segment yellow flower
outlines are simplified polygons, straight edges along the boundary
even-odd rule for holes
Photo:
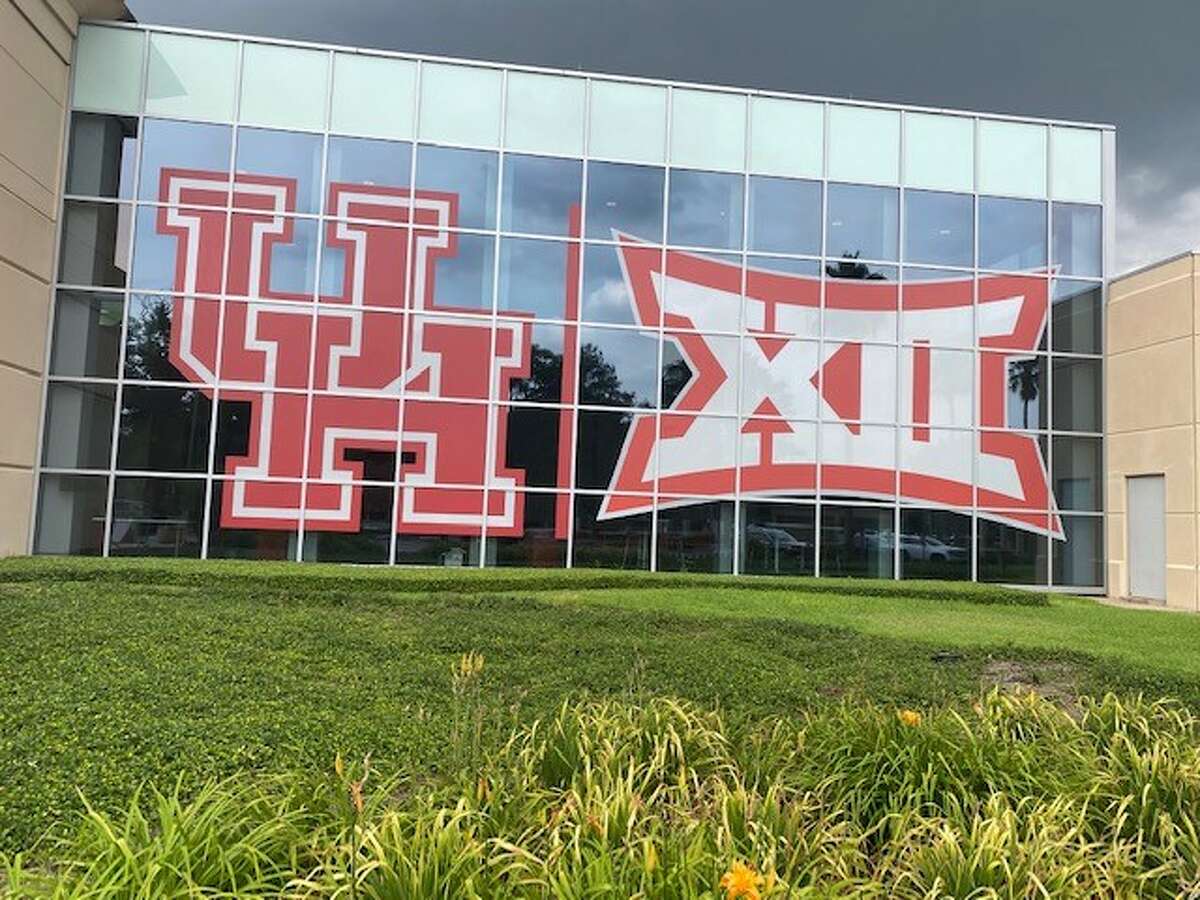
[[[904,709],[898,712],[898,718],[903,725],[910,727],[915,727],[920,725],[922,721],[922,716],[920,712],[909,709]]]
[[[720,887],[725,890],[727,900],[735,900],[735,898],[747,898],[747,900],[761,900],[759,889],[764,880],[753,867],[748,866],[739,861],[734,861],[731,867],[720,880]]]

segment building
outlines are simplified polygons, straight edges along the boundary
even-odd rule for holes
[[[722,572],[961,578],[1104,591],[1103,408],[1104,265],[1111,258],[1115,131],[1105,126],[904,107],[98,23],[81,28],[75,56],[43,410],[16,440],[36,470],[36,489],[6,488],[6,507],[29,513],[28,549],[36,553],[249,557],[449,565],[609,566]],[[7,353],[32,352],[43,336],[35,329]]]
[[[1113,595],[1151,598],[1180,609],[1197,610],[1197,565],[1200,561],[1197,491],[1197,429],[1200,422],[1200,370],[1196,367],[1199,336],[1197,313],[1197,253],[1188,253],[1112,280],[1106,324],[1108,380],[1105,423],[1107,453],[1108,585]]]

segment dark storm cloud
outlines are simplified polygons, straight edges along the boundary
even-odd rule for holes
[[[372,0],[126,0],[138,20],[324,42],[742,86],[1112,123],[1118,127],[1118,271],[1200,243],[1200,55],[1195,46],[1200,30],[1200,3],[1187,0],[846,0],[819,4],[792,0]]]

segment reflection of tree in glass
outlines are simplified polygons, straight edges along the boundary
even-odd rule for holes
[[[563,362],[561,353],[535,343],[531,349],[531,359],[530,374],[527,378],[515,379],[510,384],[509,395],[510,399],[520,401],[558,402],[561,397],[562,369]]]
[[[139,311],[132,305],[128,328],[126,354],[126,368],[130,377],[144,379],[168,381],[182,381],[182,377],[176,368],[169,363],[169,356],[172,303],[166,298],[144,298]]]
[[[662,389],[663,393],[662,402],[664,409],[670,407],[692,377],[692,371],[682,358],[663,364]]]
[[[1029,410],[1030,404],[1038,399],[1040,371],[1039,362],[1036,358],[1030,358],[1009,362],[1008,391],[1017,395],[1022,402],[1023,428],[1029,429]]]
[[[843,279],[876,280],[885,280],[885,275],[877,271],[873,271],[868,265],[857,261],[861,251],[856,251],[852,254],[848,253],[844,254],[842,259],[835,264],[826,265],[826,273],[831,277]]]
[[[649,402],[635,403],[637,396],[635,392],[624,390],[614,365],[606,360],[602,351],[596,344],[586,343],[580,347],[580,401],[591,404],[613,406],[650,406]]]

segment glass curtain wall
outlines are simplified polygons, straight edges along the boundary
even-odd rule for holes
[[[965,579],[1088,587],[1102,586],[1102,132],[1097,129],[389,56],[119,27],[85,26],[80,39],[71,118],[35,540],[37,553],[241,557],[449,565],[596,566],[691,571]]]

